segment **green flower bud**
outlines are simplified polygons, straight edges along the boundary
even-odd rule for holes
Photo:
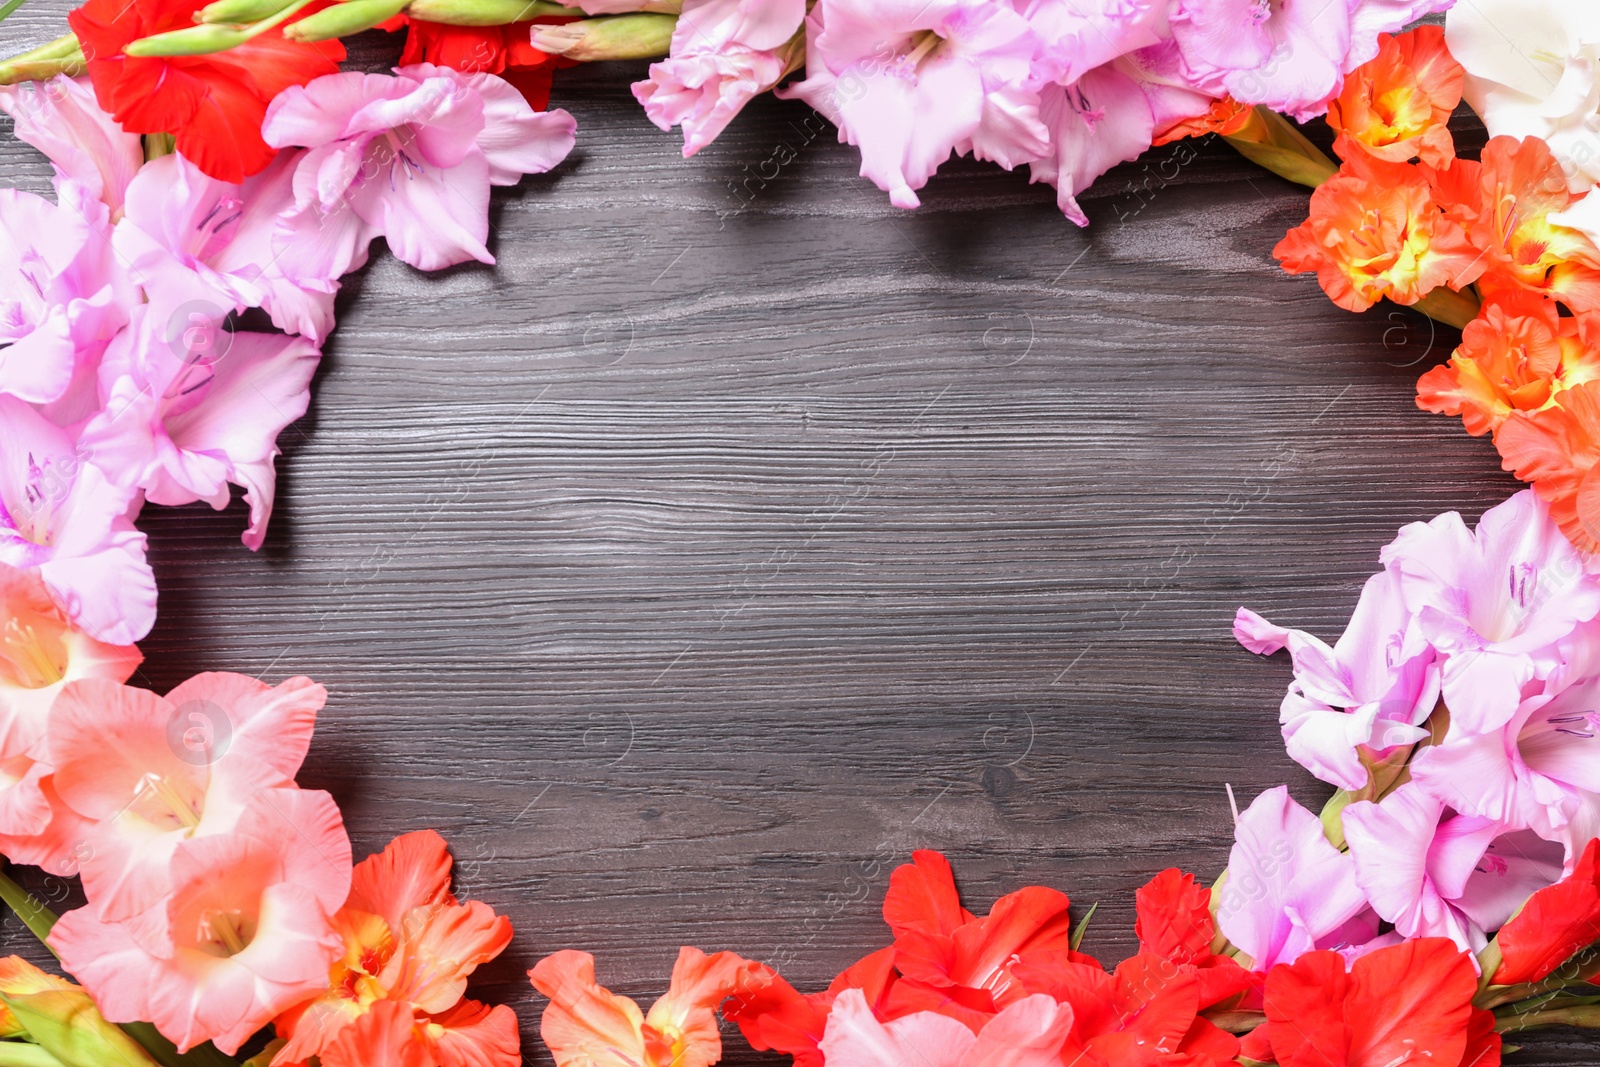
[[[236,24],[203,24],[158,34],[129,43],[123,51],[130,57],[167,57],[205,55],[224,51],[234,48],[250,39],[249,27]]]
[[[548,53],[563,55],[578,62],[630,59],[658,58],[668,54],[677,19],[670,15],[642,13],[588,19],[568,24],[535,28],[533,46]]]
[[[78,77],[87,71],[86,59],[73,39],[71,52],[60,56],[47,56],[25,55],[0,63],[0,86],[31,82],[47,81],[58,75]]]
[[[0,996],[32,1039],[65,1067],[104,1067],[110,1063],[128,1067],[159,1067],[139,1045],[118,1027],[106,1021],[87,994],[80,990],[52,990],[32,994]]]
[[[344,1],[291,24],[284,29],[284,36],[292,41],[315,42],[353,35],[377,26],[407,9],[407,0],[344,0]]]
[[[197,21],[206,24],[241,24],[257,22],[269,18],[286,8],[294,0],[217,0],[202,9],[197,16]]]
[[[414,0],[407,9],[408,16],[419,20],[458,26],[498,26],[550,16],[571,16],[578,13],[574,9],[546,0]]]

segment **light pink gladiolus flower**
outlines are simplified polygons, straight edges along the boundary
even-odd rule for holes
[[[326,690],[305,678],[291,679],[274,688],[242,675],[209,672],[190,679],[165,696],[104,680],[79,681],[66,686],[51,712],[47,742],[56,790],[67,806],[93,825],[81,874],[93,914],[109,923],[137,919],[180,887],[170,870],[170,860],[187,841],[234,835],[252,807],[265,799],[279,804],[291,792],[294,804],[333,803],[327,794],[298,792],[293,780],[308,749],[317,713],[326,701]]]
[[[0,395],[0,563],[39,573],[64,615],[97,640],[120,645],[131,645],[146,636],[155,621],[156,586],[145,556],[146,538],[131,522],[143,499],[136,489],[114,485],[93,462],[93,450],[70,436],[26,403]]]
[[[1251,959],[1254,970],[1265,972],[1278,963],[1289,963],[1311,950],[1358,948],[1377,935],[1377,924],[1357,883],[1351,860],[1327,842],[1320,819],[1290,798],[1286,787],[1280,786],[1262,793],[1239,818],[1217,918],[1220,930]]]
[[[1328,101],[1342,89],[1344,76],[1377,54],[1377,34],[1397,31],[1428,12],[1445,10],[1454,0],[1272,0],[1181,0],[1171,18],[1171,28],[1192,78],[1218,96],[1227,94],[1244,103],[1259,104],[1289,113],[1303,122],[1325,111]]]
[[[635,84],[632,90],[651,120],[664,131],[681,124],[685,138],[684,156],[688,158],[713,141],[752,98],[775,85],[785,72],[788,62],[782,50],[803,24],[806,12],[805,0],[688,0],[675,28],[669,59],[652,64],[648,79]]]
[[[1040,116],[1040,75],[1036,68],[1043,46],[1029,22],[1008,5],[985,0],[820,0],[808,18],[808,77],[778,95],[804,100],[838,126],[840,140],[861,148],[861,174],[889,193],[894,206],[911,209],[920,203],[916,193],[952,153],[969,153],[1009,168],[1042,157],[1050,147],[1050,131]]]
[[[349,893],[352,851],[338,810],[327,794],[280,788],[258,795],[226,834],[185,839],[169,856],[172,890],[138,921],[107,922],[89,906],[63,914],[48,939],[67,969],[80,980],[107,1019],[114,1022],[150,1021],[184,1052],[207,1039],[229,1055],[281,1012],[326,990],[330,965],[344,947],[329,918]]]
[[[1049,84],[1041,92],[1041,116],[1049,131],[1049,147],[1043,157],[1030,163],[1031,181],[1048,183],[1057,189],[1057,203],[1063,213],[1080,227],[1089,222],[1075,197],[1115,164],[1133,160],[1151,146],[1156,122],[1148,96],[1136,80],[1114,63],[1088,71],[1072,85]]]
[[[1156,45],[1166,39],[1168,17],[1177,0],[1096,0],[1092,4],[1076,0],[1014,0],[1015,7],[1031,24],[1046,47],[1040,64],[1048,68],[1049,79],[1069,86],[1085,74],[1140,49]]]
[[[1477,733],[1454,721],[1442,742],[1422,750],[1412,763],[1412,779],[1425,791],[1456,810],[1510,825],[1531,827],[1540,837],[1563,845],[1568,874],[1589,841],[1600,835],[1600,710],[1600,675],[1587,672],[1568,678],[1574,661],[1571,657],[1541,691],[1523,700],[1507,723]]]
[[[309,149],[294,165],[294,204],[278,225],[277,245],[295,250],[288,274],[337,277],[363,262],[372,238],[382,235],[396,257],[422,270],[435,270],[471,260],[494,263],[486,245],[490,186],[515,184],[524,174],[545,172],[560,163],[573,148],[575,121],[563,110],[535,113],[516,89],[498,77],[421,64],[396,70],[395,76],[353,73],[326,76],[279,94],[268,109],[262,136],[275,147],[303,146]]]
[[[230,483],[245,488],[251,519],[242,541],[253,550],[261,546],[273,506],[278,433],[306,412],[320,352],[307,338],[248,332],[230,333],[210,319],[203,303],[169,312],[150,304],[136,310],[133,323],[109,346],[99,372],[106,409],[86,425],[81,440],[118,485],[143,489],[149,501],[168,506],[204,500],[220,511],[230,503]]]
[[[861,989],[849,989],[842,992],[832,1006],[819,1047],[829,1067],[1061,1067],[1061,1049],[1072,1029],[1074,1015],[1071,1007],[1043,994],[1024,997],[1006,1006],[975,1035],[964,1023],[932,1011],[917,1012],[884,1024],[876,1018]]]
[[[76,182],[107,207],[113,222],[121,216],[127,187],[144,162],[143,143],[138,135],[125,132],[109,114],[100,109],[89,81],[58,76],[47,82],[0,88],[0,109],[13,118],[16,137],[43,152],[54,166],[58,191],[63,181]]]
[[[1485,946],[1488,934],[1504,923],[1532,892],[1554,883],[1562,873],[1562,847],[1544,841],[1528,831],[1476,816],[1454,814],[1416,783],[1406,783],[1378,803],[1363,800],[1344,809],[1342,819],[1357,882],[1378,914],[1406,938],[1448,937],[1465,951],[1476,952]]]
[[[1415,615],[1421,635],[1446,658],[1443,673],[1443,695],[1456,725],[1480,734],[1504,725],[1518,710],[1525,684],[1548,677],[1560,661],[1556,643],[1600,613],[1600,579],[1587,572],[1585,560],[1550,518],[1548,506],[1530,490],[1523,490],[1484,514],[1474,533],[1455,512],[1406,526],[1379,557],[1396,576],[1406,608]]]
[[[145,166],[129,187],[125,219],[115,228],[114,248],[141,283],[150,302],[169,308],[211,308],[213,318],[251,307],[264,307],[278,328],[307,336],[319,345],[333,329],[333,302],[340,274],[302,269],[307,259],[299,246],[281,247],[274,243],[281,215],[292,208],[295,166],[302,153],[284,152],[264,171],[239,186],[212,179],[179,155],[163,156]]]
[[[1240,608],[1233,629],[1238,640],[1254,653],[1270,654],[1287,646],[1293,658],[1295,678],[1281,706],[1280,719],[1289,755],[1322,780],[1351,791],[1365,787],[1369,776],[1361,755],[1380,758],[1395,747],[1414,744],[1428,735],[1420,726],[1434,710],[1441,686],[1439,656],[1422,636],[1401,596],[1398,579],[1387,570],[1368,579],[1346,631],[1331,648],[1310,633],[1276,627],[1249,609]]]
[[[66,394],[79,370],[93,363],[108,341],[126,323],[131,291],[109,245],[107,208],[71,179],[58,180],[59,205],[14,189],[0,189],[0,392],[32,403],[49,404]]]

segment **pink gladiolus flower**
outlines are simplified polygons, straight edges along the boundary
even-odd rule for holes
[[[279,224],[278,244],[295,249],[297,262],[315,265],[314,273],[336,277],[363,261],[370,241],[381,234],[397,257],[419,269],[435,270],[471,260],[494,263],[487,248],[489,187],[515,184],[523,174],[546,172],[566,157],[574,143],[575,121],[563,110],[535,113],[515,88],[497,77],[422,64],[396,70],[396,76],[350,73],[326,76],[280,94],[268,109],[262,135],[275,147],[298,145],[311,149],[295,163],[293,207]]]
[[[108,645],[85,634],[62,613],[39,576],[0,564],[0,681],[0,851],[20,862],[44,863],[59,870],[71,843],[58,840],[61,824],[50,834],[59,807],[48,779],[50,772],[43,746],[48,712],[65,685],[85,677],[124,682],[143,659],[136,647]]]
[[[65,395],[81,365],[91,362],[127,320],[128,287],[107,241],[107,208],[70,180],[59,180],[60,206],[16,189],[0,189],[0,393],[45,405]]]
[[[151,692],[102,680],[77,681],[65,687],[51,711],[47,746],[57,791],[67,805],[94,825],[81,875],[94,915],[109,922],[130,920],[152,909],[182,884],[171,872],[171,859],[186,842],[234,835],[254,805],[324,805],[337,813],[330,796],[297,790],[292,781],[309,745],[316,714],[326,699],[325,689],[305,678],[290,679],[274,689],[240,674],[207,673],[191,678],[163,698]]]
[[[1043,181],[1057,188],[1059,207],[1066,216],[1081,227],[1089,223],[1075,196],[1115,164],[1136,158],[1151,146],[1156,123],[1148,96],[1138,83],[1115,63],[1091,70],[1071,86],[1052,84],[1042,88],[1040,115],[1051,133],[1047,154],[1030,164],[1031,181]]]
[[[1447,657],[1443,670],[1443,694],[1454,724],[1479,734],[1502,726],[1517,712],[1524,684],[1549,676],[1561,659],[1554,645],[1600,613],[1600,580],[1587,572],[1584,559],[1551,519],[1548,506],[1527,489],[1485,513],[1473,533],[1455,512],[1406,526],[1379,557],[1399,580],[1401,595],[1426,640]]]
[[[1176,0],[1097,0],[1091,5],[1069,0],[1014,0],[1014,6],[1031,24],[1045,46],[1040,65],[1048,69],[1049,79],[1069,86],[1090,71],[1137,51],[1165,41],[1166,20]]]
[[[0,563],[38,572],[64,615],[96,640],[127,646],[143,638],[154,624],[156,599],[155,581],[145,558],[146,537],[134,528],[131,518],[142,502],[136,490],[114,486],[91,461],[92,452],[29,406],[11,397],[0,396]]]
[[[1454,814],[1416,783],[1406,783],[1378,803],[1365,801],[1349,805],[1341,815],[1358,884],[1378,914],[1406,938],[1448,937],[1465,951],[1476,952],[1485,946],[1488,932],[1500,927],[1533,892],[1554,883],[1562,874],[1561,847],[1487,818]]]
[[[210,178],[181,156],[171,155],[150,161],[128,187],[126,217],[115,229],[114,247],[141,283],[150,302],[166,308],[207,308],[217,320],[230,312],[258,306],[268,311],[277,327],[320,343],[333,328],[333,301],[341,274],[302,269],[308,259],[297,245],[284,249],[274,243],[281,216],[292,208],[295,166],[302,153],[286,152],[241,187]]]
[[[1476,733],[1455,720],[1441,743],[1422,750],[1412,763],[1412,779],[1429,794],[1458,811],[1505,824],[1530,827],[1541,837],[1564,846],[1568,874],[1590,840],[1600,836],[1600,693],[1600,676],[1589,674],[1571,682],[1565,677],[1550,680],[1543,691],[1523,700],[1505,725]]]
[[[145,160],[141,137],[124,131],[110,115],[100,108],[88,79],[78,80],[59,76],[47,82],[0,88],[0,110],[13,117],[16,136],[44,153],[54,166],[58,191],[64,181],[76,182],[109,209],[111,221],[120,219],[127,187]]]
[[[151,502],[171,506],[203,500],[220,510],[230,502],[230,482],[245,488],[251,520],[242,540],[253,550],[261,546],[273,506],[278,433],[305,413],[310,403],[309,387],[322,353],[306,338],[223,330],[201,303],[165,315],[155,304],[136,310],[133,323],[109,346],[99,371],[106,409],[86,425],[81,440],[119,485],[142,488]]]
[[[879,1022],[861,989],[843,990],[832,1006],[819,1047],[828,1067],[1061,1067],[1062,1048],[1073,1026],[1074,1014],[1071,1005],[1057,1002],[1052,996],[1037,994],[1016,1000],[988,1021],[977,1035],[962,1021],[933,1011],[916,1012],[887,1023]]]
[[[1428,734],[1420,726],[1433,711],[1440,691],[1440,666],[1436,652],[1423,638],[1401,596],[1398,579],[1387,570],[1368,579],[1347,629],[1332,648],[1306,632],[1276,627],[1248,609],[1240,608],[1233,631],[1242,644],[1257,654],[1270,654],[1287,646],[1293,658],[1295,677],[1281,707],[1280,718],[1289,755],[1319,778],[1344,789],[1357,790],[1367,785],[1369,774],[1361,756],[1380,758],[1395,747],[1414,744]]]
[[[840,140],[861,147],[863,174],[889,193],[894,206],[911,209],[921,203],[915,193],[952,153],[970,153],[1008,168],[1040,158],[1049,150],[1049,130],[1040,116],[1040,76],[1035,67],[1043,45],[1028,22],[1010,6],[983,0],[820,0],[808,18],[808,78],[778,95],[803,99],[840,127]]]
[[[1257,0],[1181,0],[1171,18],[1171,28],[1192,78],[1217,96],[1228,95],[1244,103],[1265,105],[1291,114],[1303,121],[1322,113],[1342,88],[1344,75],[1376,55],[1378,34],[1396,31],[1428,12],[1445,9],[1453,0],[1277,0],[1265,5]]]
[[[1360,946],[1378,934],[1350,859],[1327,842],[1320,819],[1290,799],[1286,787],[1280,786],[1260,794],[1239,819],[1217,918],[1220,930],[1251,959],[1254,970],[1265,972],[1278,963],[1291,963],[1306,951]]]
[[[665,131],[681,124],[685,137],[684,157],[688,158],[713,141],[752,98],[776,84],[789,66],[785,46],[802,26],[806,12],[805,0],[687,0],[673,35],[669,59],[651,65],[649,78],[634,85],[632,90],[651,120]]]
[[[256,795],[227,833],[186,838],[169,856],[171,890],[135,922],[108,922],[88,906],[63,914],[48,940],[66,968],[80,980],[108,1020],[115,1022],[149,1021],[184,1051],[208,1039],[230,1054],[284,1009],[319,994],[327,987],[329,967],[343,946],[329,919],[350,890],[351,849],[337,808],[326,794],[279,788]]]

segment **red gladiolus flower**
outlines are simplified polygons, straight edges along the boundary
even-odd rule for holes
[[[98,103],[130,133],[173,133],[178,151],[214,179],[235,184],[265,168],[277,154],[261,137],[260,130],[268,103],[282,90],[337,71],[346,51],[337,40],[308,44],[291,42],[274,29],[230,50],[210,55],[155,58],[128,57],[122,50],[131,42],[159,33],[194,26],[194,16],[207,0],[90,0],[69,15],[70,26],[82,44]]]
[[[1600,839],[1590,841],[1571,875],[1554,885],[1534,893],[1520,912],[1502,928],[1497,937],[1503,961],[1493,978],[1494,983],[1505,985],[1539,981],[1550,974],[1578,951],[1600,940]]]
[[[1516,412],[1501,423],[1494,440],[1503,460],[1502,467],[1528,483],[1550,507],[1551,516],[1574,545],[1587,552],[1600,551],[1600,474],[1594,473],[1600,469],[1600,382],[1587,382],[1561,392],[1557,403],[1534,413]]]
[[[1265,1011],[1268,1021],[1244,1042],[1243,1055],[1289,1067],[1388,1067],[1401,1063],[1427,1063],[1434,1067],[1499,1067],[1501,1043],[1491,1012],[1474,1009],[1471,1003],[1478,986],[1472,962],[1448,939],[1431,938],[1410,941],[1363,955],[1347,973],[1344,958],[1332,950],[1305,953],[1293,964],[1275,966],[1266,978]]]

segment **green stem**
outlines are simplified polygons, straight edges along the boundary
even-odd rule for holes
[[[3,21],[21,7],[27,0],[5,0],[5,2],[0,4],[0,21]]]
[[[1476,318],[1481,306],[1480,301],[1469,291],[1458,292],[1439,285],[1410,306],[1414,309],[1442,323],[1461,329]]]
[[[1244,128],[1223,138],[1247,158],[1274,173],[1291,181],[1314,188],[1338,172],[1337,164],[1313,144],[1281,114],[1263,107],[1257,107]]]
[[[6,874],[0,872],[0,900],[10,907],[45,947],[50,948],[47,939],[57,919],[56,915],[33,895],[25,890]]]
[[[62,1067],[61,1061],[43,1048],[37,1045],[15,1041],[0,1041],[0,1067]]]

